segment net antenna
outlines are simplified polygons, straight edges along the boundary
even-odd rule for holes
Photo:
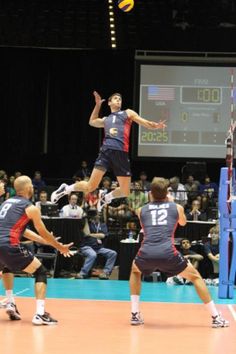
[[[231,101],[230,105],[231,117],[230,126],[227,135],[225,143],[226,145],[226,165],[228,169],[228,195],[227,202],[229,211],[231,207],[230,203],[234,197],[233,182],[233,172],[234,150],[234,134],[236,126],[236,122],[234,119],[234,71],[235,70],[231,69]]]

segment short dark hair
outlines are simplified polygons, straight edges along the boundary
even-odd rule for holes
[[[156,201],[165,199],[167,195],[169,184],[169,180],[166,179],[161,177],[154,177],[151,184],[151,192],[153,197]]]
[[[120,96],[121,100],[122,99],[122,95],[121,94],[116,92],[116,93],[111,94],[108,99],[108,102],[112,100],[111,99],[114,97],[112,96]]]

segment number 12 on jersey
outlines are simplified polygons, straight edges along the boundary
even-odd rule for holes
[[[167,219],[168,213],[166,209],[157,209],[159,210],[154,209],[156,210],[151,210],[152,225],[154,226],[157,225],[167,225]]]

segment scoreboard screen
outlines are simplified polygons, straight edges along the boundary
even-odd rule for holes
[[[225,142],[227,132],[230,124],[231,116],[236,119],[235,109],[236,101],[236,67],[210,66],[175,65],[143,64],[139,64],[138,101],[138,111],[141,117],[155,121],[166,120],[167,128],[164,130],[149,130],[139,125],[136,144],[137,146],[137,157],[167,157],[190,158],[206,158],[219,159],[224,158],[226,153]]]

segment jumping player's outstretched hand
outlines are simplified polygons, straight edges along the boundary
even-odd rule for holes
[[[59,252],[62,254],[63,254],[64,257],[69,257],[73,255],[73,253],[70,253],[70,248],[74,243],[72,242],[68,244],[62,244],[61,242],[60,247],[58,247]]]
[[[148,121],[149,128],[152,129],[164,129],[168,126],[164,123],[167,121],[163,120],[161,120],[158,122]]]
[[[4,194],[5,192],[4,185],[1,181],[0,183],[0,196]]]
[[[105,100],[106,99],[102,99],[100,95],[99,96],[98,92],[94,91],[93,93],[95,98],[95,104],[97,105],[101,105]]]

